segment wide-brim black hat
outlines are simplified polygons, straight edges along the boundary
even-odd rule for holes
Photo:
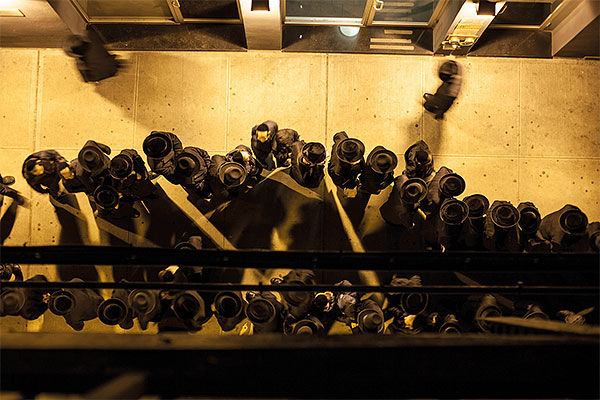
[[[183,320],[198,320],[205,317],[206,313],[204,300],[197,292],[191,291],[181,291],[176,294],[172,301],[172,310],[177,317]]]
[[[400,189],[400,196],[403,202],[410,204],[415,204],[420,202],[426,197],[427,193],[427,185],[425,181],[419,178],[410,178],[403,183]]]
[[[412,315],[416,315],[426,310],[428,304],[429,298],[427,293],[412,292],[414,293],[406,293],[401,296],[400,301],[400,305],[402,310],[406,313]]]
[[[142,314],[150,314],[156,310],[160,305],[156,293],[149,290],[143,289],[135,289],[129,294],[128,299],[128,305],[136,312]]]
[[[560,224],[561,230],[565,233],[569,235],[575,235],[579,236],[585,234],[588,223],[587,217],[581,210],[577,209],[570,209],[563,212],[560,216]]]
[[[101,322],[107,325],[116,325],[122,322],[126,318],[128,311],[128,307],[126,303],[122,300],[118,298],[112,298],[104,300],[99,306],[98,309],[98,317]]]
[[[274,320],[277,315],[277,311],[274,305],[269,301],[265,299],[259,298],[255,298],[249,302],[249,303],[246,307],[246,313],[249,320],[254,323],[266,323]]]
[[[504,229],[508,229],[513,227],[517,225],[519,221],[520,217],[520,213],[513,205],[509,204],[501,204],[491,209],[491,218],[493,223],[498,227]]]
[[[149,157],[154,158],[161,158],[167,155],[171,152],[173,148],[173,144],[171,138],[165,134],[161,132],[153,132],[144,140],[143,145],[143,150],[145,154]]]
[[[25,304],[26,300],[25,296],[23,291],[12,289],[4,289],[0,295],[0,302],[2,306],[2,311],[3,315],[17,315],[23,308]]]
[[[214,300],[214,305],[215,309],[219,316],[226,318],[230,318],[234,317],[238,315],[244,311],[244,302],[239,293],[231,292],[219,292],[216,296]]]
[[[326,149],[324,145],[320,143],[314,142],[309,142],[303,146],[302,150],[302,154],[304,158],[305,158],[312,163],[317,164],[325,161],[326,157]]]
[[[466,187],[466,184],[463,178],[459,175],[455,173],[449,173],[441,178],[439,184],[440,192],[444,195],[448,197],[454,197],[459,195],[463,193]]]
[[[316,322],[312,319],[302,319],[295,324],[292,330],[292,335],[318,335],[323,326],[318,326]]]
[[[218,175],[221,182],[228,188],[232,188],[237,187],[241,185],[245,182],[247,176],[247,172],[243,165],[237,162],[230,161],[232,162],[226,162],[221,165],[218,170]]]
[[[443,222],[448,225],[460,225],[468,218],[469,214],[469,208],[466,203],[457,199],[446,199],[443,203],[440,208],[440,217]]]
[[[90,172],[100,169],[104,168],[104,154],[98,147],[92,146],[84,146],[80,151],[78,155],[78,161],[81,166],[85,171]]]
[[[520,212],[519,227],[523,233],[530,234],[537,232],[541,222],[541,216],[537,208],[534,206],[522,203],[518,206],[519,214]]]
[[[362,332],[369,333],[379,333],[383,331],[384,327],[384,317],[382,312],[378,309],[367,308],[359,312],[357,316],[357,320],[359,327]]]
[[[467,196],[462,200],[467,205],[469,209],[469,213],[468,217],[472,219],[483,218],[485,215],[489,207],[489,201],[484,195],[478,194],[472,194],[474,195]]]
[[[130,175],[133,171],[133,162],[132,158],[124,154],[119,154],[112,159],[110,165],[109,169],[110,175],[116,179],[121,179],[125,178]]]
[[[365,150],[365,146],[360,140],[352,138],[348,138],[341,141],[336,148],[336,152],[339,159],[347,163],[355,163],[361,160],[364,156]]]
[[[187,152],[182,152],[176,156],[176,173],[183,175],[188,177],[196,174],[200,168],[200,161],[197,156],[191,153]]]
[[[367,157],[366,163],[374,171],[381,174],[385,174],[392,171],[397,167],[398,161],[397,157],[395,153],[382,147],[374,149]]]
[[[99,187],[94,191],[93,195],[95,203],[100,207],[104,209],[114,209],[119,203],[119,192],[113,187],[104,185]]]

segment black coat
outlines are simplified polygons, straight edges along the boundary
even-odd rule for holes
[[[69,166],[68,165],[67,160],[54,150],[44,150],[32,154],[26,158],[23,164],[22,171],[23,176],[31,187],[36,191],[40,193],[48,193],[54,197],[57,197],[60,191],[59,183],[61,179],[60,171]],[[26,165],[29,160],[34,160],[44,168],[44,172],[40,175],[33,175],[28,172],[26,168]]]
[[[257,129],[260,124],[255,125],[252,129],[251,143],[251,147],[257,160],[264,165],[269,155],[273,149],[273,140],[278,130],[278,126],[277,123],[271,120],[269,120],[262,123],[268,127],[269,134],[269,138],[264,142],[259,141],[257,134]]]

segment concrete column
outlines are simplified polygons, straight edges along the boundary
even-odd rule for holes
[[[241,15],[245,31],[248,50],[280,50],[282,46],[282,9],[280,0],[268,0],[269,7],[269,11],[252,11],[252,6],[253,0],[239,0]]]

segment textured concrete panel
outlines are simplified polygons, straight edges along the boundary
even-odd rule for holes
[[[514,205],[518,204],[518,189],[519,183],[518,162],[516,158],[493,157],[477,157],[437,156],[434,159],[436,169],[445,166],[462,176],[466,183],[466,187],[465,191],[459,198],[461,199],[467,195],[476,194],[483,194],[490,200],[490,204],[495,200],[502,200],[511,201]]]
[[[136,148],[141,149],[144,138],[153,130],[170,131],[177,135],[185,146],[196,146],[212,152],[225,150],[225,138],[227,123],[226,107],[227,99],[228,54],[160,52],[160,53],[139,54],[139,84],[137,104],[135,140]]]
[[[250,145],[251,128],[256,124],[271,119],[277,122],[280,128],[291,128],[297,130],[302,140],[325,142],[326,80],[326,55],[251,52],[247,54],[231,54],[231,62],[229,128],[227,139],[227,146],[229,150],[240,144]]]
[[[31,208],[31,204],[24,206],[19,206],[10,198],[4,196],[0,213],[0,244],[19,246],[29,244],[31,235],[30,226]],[[15,184],[10,187],[18,191],[29,201],[32,191],[23,177],[21,173],[21,167],[24,159],[30,154],[29,150],[21,149],[6,149],[2,148],[0,151],[0,173],[4,176],[13,176],[16,180]]]
[[[522,126],[521,155],[530,156],[585,157],[600,157],[600,62],[596,61],[544,60],[522,61],[521,72],[521,101],[522,107],[521,120]]]
[[[80,148],[87,140],[92,139],[102,142],[112,147],[130,147],[133,143],[133,127],[136,59],[133,53],[120,53],[121,58],[130,64],[116,76],[97,83],[84,83],[75,65],[75,60],[58,51],[42,51],[40,65],[40,110],[37,142],[40,148],[64,148],[71,149]]]
[[[33,140],[35,121],[35,115],[37,83],[37,68],[38,52],[34,50],[0,50],[0,91],[3,95],[0,101],[0,123],[2,130],[0,137],[0,148],[33,148]]]
[[[480,155],[480,154],[510,156],[518,154],[519,121],[519,63],[509,59],[487,59],[470,58],[457,60],[462,64],[464,77],[461,92],[443,120],[435,120],[433,114],[424,110],[424,138],[430,145],[434,153],[441,154]],[[430,58],[423,62],[423,92],[435,93],[442,81],[438,78],[438,68],[444,60]]]
[[[532,201],[539,209],[543,216],[559,209],[566,204],[572,204],[581,208],[586,214],[591,222],[600,220],[600,160],[590,160],[539,158],[522,158],[520,166],[520,182],[519,197],[521,201]]]
[[[345,129],[349,136],[358,138],[365,143],[367,155],[376,145],[381,145],[395,152],[403,153],[407,147],[420,138],[422,117],[421,94],[421,59],[413,57],[369,55],[329,55],[327,125],[327,147],[330,152],[334,133]]]

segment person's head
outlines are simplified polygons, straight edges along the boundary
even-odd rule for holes
[[[101,169],[104,167],[104,159],[105,157],[103,153],[98,147],[92,146],[86,146],[79,151],[78,160],[79,163],[83,169],[89,172]]]
[[[127,177],[133,173],[133,160],[129,157],[123,154],[121,154],[114,157],[111,161],[109,170],[112,177],[116,179],[123,179]]]
[[[235,162],[224,162],[219,168],[218,174],[221,182],[228,188],[234,188],[240,186],[245,182],[247,174],[246,170],[242,164]]]
[[[259,125],[258,126],[256,130],[257,140],[264,143],[265,142],[271,138],[270,132],[268,126],[263,123]]]
[[[199,159],[192,154],[187,152],[183,152],[176,156],[176,173],[184,176],[189,177],[193,175],[198,171],[199,167]]]
[[[372,170],[380,174],[386,174],[394,171],[396,167],[398,162],[397,157],[394,153],[378,145],[369,155],[367,162]]]
[[[326,154],[326,149],[321,143],[311,142],[304,145],[302,149],[302,153],[301,162],[306,165],[316,164],[314,165],[322,164],[325,162]]]
[[[143,150],[146,155],[151,158],[159,159],[168,156],[172,152],[173,148],[173,144],[171,138],[162,132],[154,131],[144,140],[143,146]]]
[[[341,141],[339,145],[337,150],[337,154],[341,161],[348,163],[353,164],[360,162],[363,158],[365,150],[364,144],[358,139],[349,138]]]
[[[442,81],[446,82],[459,73],[459,69],[458,65],[455,61],[451,60],[444,62],[440,67],[439,72],[439,76]]]
[[[25,169],[27,173],[28,174],[32,176],[38,176],[44,173],[45,170],[41,162],[41,160],[37,159],[29,159],[25,164]]]

